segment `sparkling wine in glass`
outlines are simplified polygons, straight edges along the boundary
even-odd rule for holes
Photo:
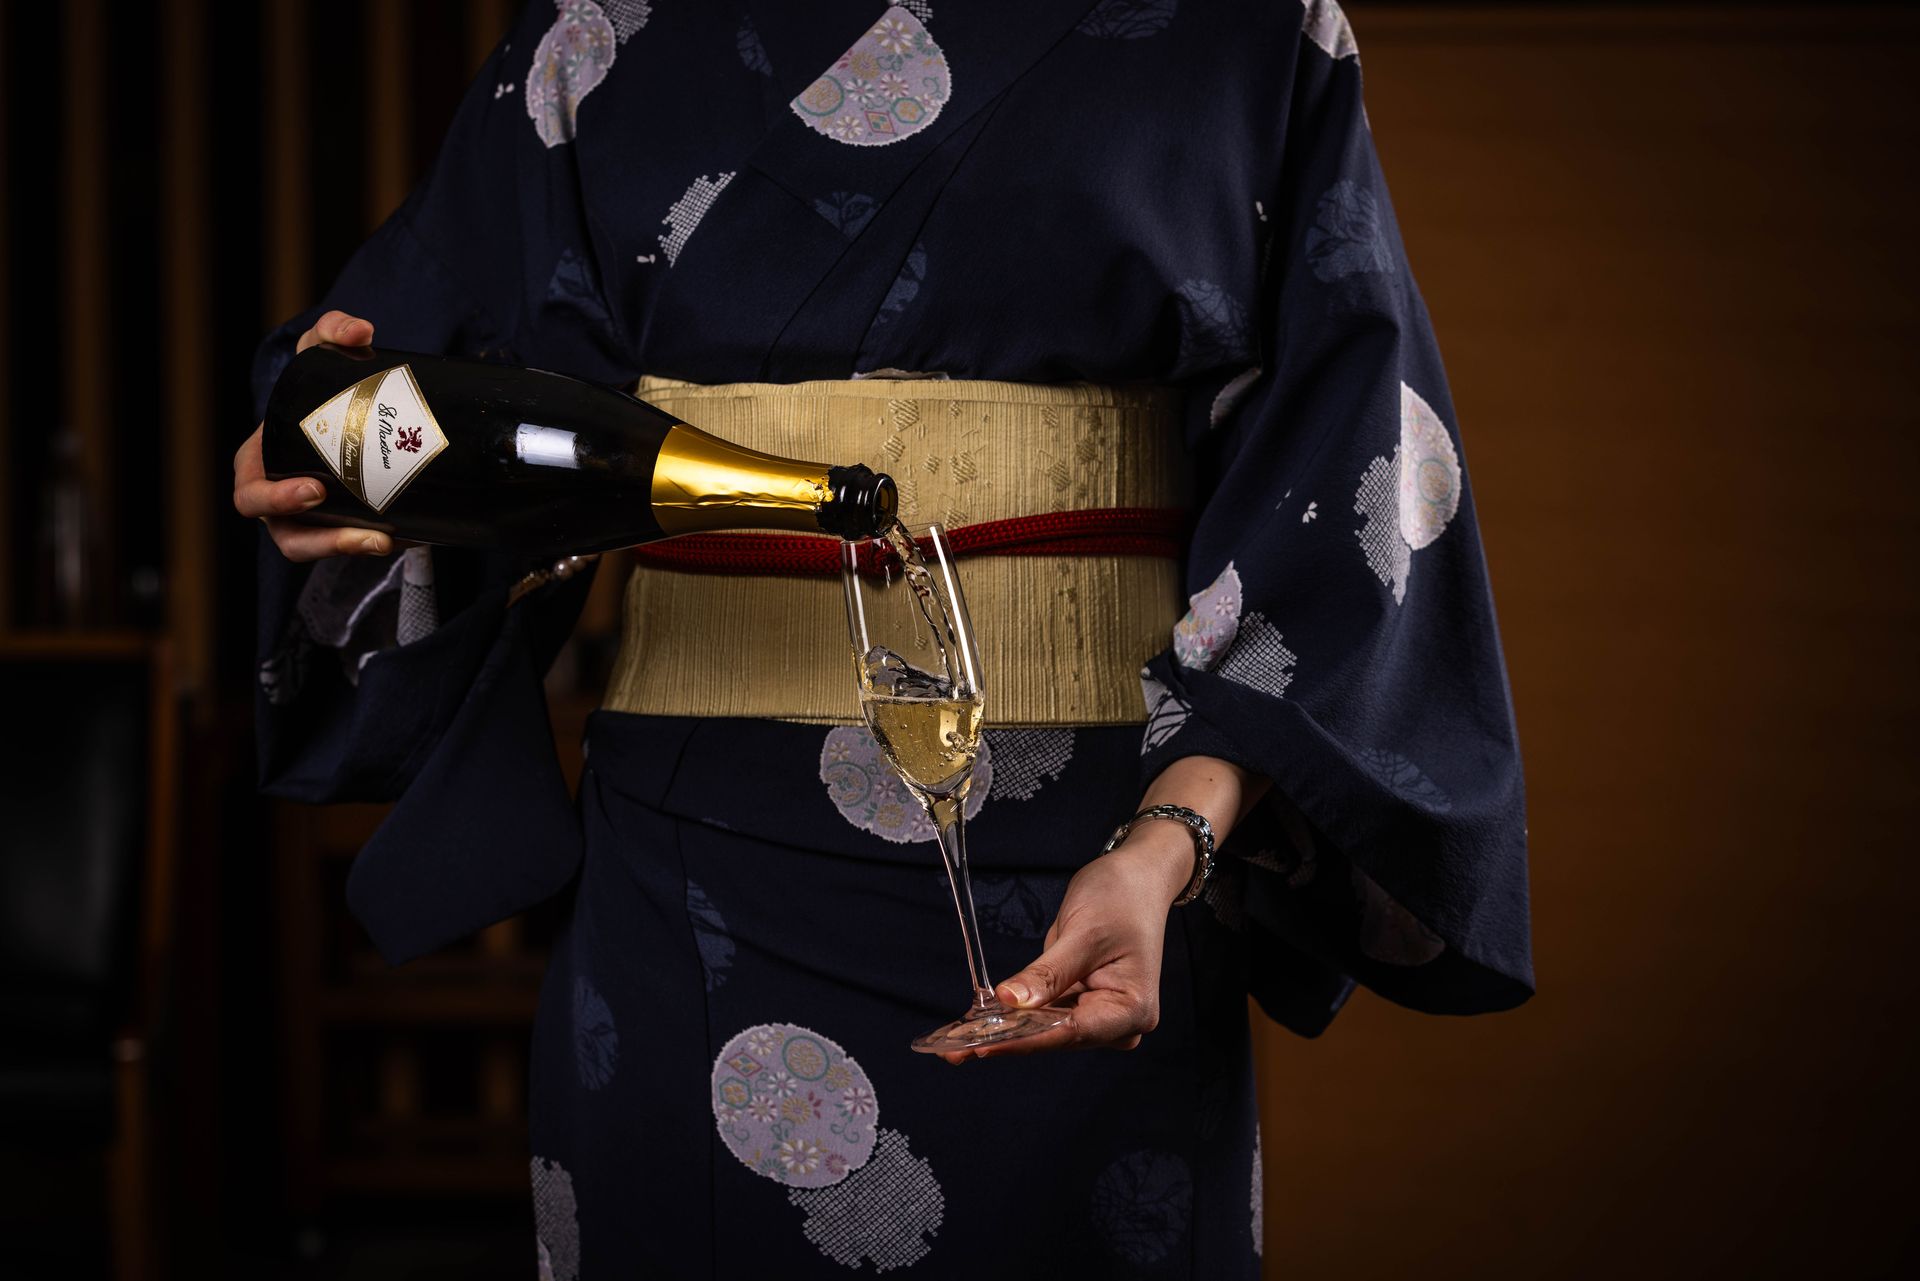
[[[880,540],[890,553],[862,572],[860,544],[843,543],[843,581],[862,713],[891,767],[927,811],[935,829],[966,948],[974,999],[964,1016],[913,1040],[913,1050],[939,1054],[997,1044],[1043,1032],[1067,1021],[1072,1012],[1067,1008],[1016,1009],[1004,1006],[995,996],[986,965],[972,896],[964,839],[964,810],[978,754],[984,701],[978,652],[945,531],[932,524],[919,539],[897,522]]]

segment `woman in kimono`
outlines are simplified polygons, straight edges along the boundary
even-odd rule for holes
[[[263,786],[292,799],[398,801],[354,868],[350,901],[387,957],[403,961],[555,894],[569,906],[534,1029],[531,1165],[542,1276],[834,1276],[869,1265],[933,1275],[1255,1277],[1261,1245],[1259,1152],[1245,995],[1304,1036],[1322,1031],[1357,982],[1416,1010],[1462,1013],[1511,1007],[1531,992],[1521,771],[1491,600],[1446,383],[1370,141],[1352,32],[1331,0],[1010,0],[708,4],[533,0],[467,95],[432,171],[315,308],[265,341],[255,376],[260,399],[298,344],[323,339],[502,360],[627,387],[714,433],[790,456],[866,461],[899,477],[908,517],[960,526],[1071,511],[1097,535],[965,559],[961,568],[988,656],[988,731],[968,814],[977,899],[1001,998],[1025,1006],[1079,994],[1071,1024],[953,1073],[905,1045],[964,1001],[962,957],[932,838],[855,717],[835,582],[781,577],[747,555],[726,574],[696,573],[663,543],[628,567],[627,632],[576,801],[554,763],[539,679],[574,622],[588,577],[449,549],[393,551],[384,535],[296,526],[308,481],[264,482],[255,437],[236,458],[238,509],[264,519],[259,717]],[[1196,844],[1185,820],[1143,821],[1101,858],[1115,825],[1160,802],[1204,815],[1225,844],[1195,903]]]

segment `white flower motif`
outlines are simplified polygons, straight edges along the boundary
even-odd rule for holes
[[[846,141],[857,139],[863,130],[863,123],[859,117],[849,113],[836,117],[831,126],[832,132],[836,137]]]
[[[1142,744],[1142,755],[1156,749],[1177,733],[1191,714],[1192,707],[1150,674],[1149,669],[1142,668],[1140,677],[1148,717]]]
[[[892,53],[901,54],[908,53],[912,48],[912,31],[903,20],[892,18],[883,18],[871,31],[872,38],[883,48]]]
[[[668,234],[657,238],[670,266],[675,263],[680,253],[708,210],[734,176],[735,172],[724,172],[712,179],[700,174],[688,187],[679,200],[675,201],[661,220],[670,229]]]
[[[1310,501],[1308,507],[1303,514],[1301,519],[1303,523],[1307,523],[1317,519],[1317,501]]]
[[[811,1174],[820,1167],[823,1153],[817,1144],[801,1137],[781,1142],[778,1149],[778,1161],[791,1176],[804,1177]]]
[[[762,1026],[753,1030],[747,1037],[746,1046],[753,1054],[765,1058],[779,1045],[779,1038],[771,1026]]]
[[[793,1095],[798,1089],[798,1082],[786,1072],[776,1070],[767,1078],[766,1087],[770,1094],[785,1097]]]
[[[847,97],[865,106],[884,106],[887,102],[873,81],[855,77],[845,83],[843,87]]]
[[[895,73],[888,73],[879,77],[877,84],[879,91],[889,100],[910,96],[912,91],[908,81]]]
[[[578,1281],[580,1254],[577,1203],[571,1174],[557,1162],[534,1156],[530,1163],[531,1186],[536,1234],[545,1275],[553,1281]]]
[[[747,1107],[747,1113],[751,1119],[763,1123],[772,1123],[778,1117],[778,1107],[770,1095],[757,1095]]]
[[[869,1259],[878,1273],[907,1268],[924,1258],[932,1249],[929,1239],[937,1234],[944,1222],[945,1197],[928,1161],[913,1154],[904,1135],[888,1130],[880,1132],[871,1162],[831,1187],[789,1190],[787,1200],[807,1213],[802,1234],[832,1261],[859,1271]]]
[[[854,1086],[842,1091],[840,1108],[844,1114],[850,1116],[866,1116],[873,1112],[875,1105],[874,1097],[871,1090],[861,1086]]]

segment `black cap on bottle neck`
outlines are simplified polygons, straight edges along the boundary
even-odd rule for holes
[[[898,498],[895,483],[888,474],[874,472],[862,463],[829,469],[828,482],[833,498],[818,509],[818,521],[823,531],[851,540],[875,537],[892,525],[897,516]]]

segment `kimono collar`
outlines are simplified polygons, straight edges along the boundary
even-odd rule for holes
[[[856,145],[817,131],[811,119],[788,106],[885,18],[902,16],[877,3],[772,3],[760,0],[749,7],[780,96],[776,116],[704,218],[654,300],[646,348],[656,362],[648,371],[703,382],[846,377],[869,321],[912,243],[911,236],[995,103],[1088,14],[1095,0],[945,0],[927,30],[943,56],[949,94],[932,120],[886,145]],[[830,220],[829,201],[856,197],[868,214],[856,226]],[[888,206],[913,178],[913,197]]]
[[[1095,7],[1093,0],[945,0],[926,29],[945,57],[951,93],[930,123],[898,141],[878,146],[853,145],[818,133],[790,104],[893,10],[872,0],[797,4],[787,0],[760,0],[748,6],[772,67],[781,105],[778,116],[746,162],[798,194],[856,190],[881,203],[919,164],[1042,57]]]

